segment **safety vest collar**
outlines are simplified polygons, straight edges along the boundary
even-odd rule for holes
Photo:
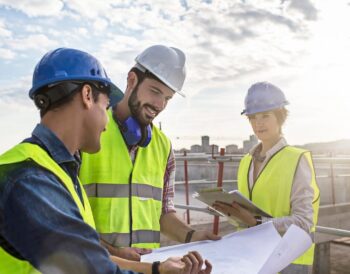
[[[269,168],[269,164],[270,166],[272,161],[276,156],[277,155],[288,147],[290,146],[285,146],[275,152],[269,159],[265,166],[263,168],[258,175],[251,189],[249,186],[249,171],[247,174],[247,179],[249,191],[249,197],[251,201],[253,198],[253,193],[254,187],[258,184],[260,180],[259,181],[260,176],[264,171],[265,169]],[[251,155],[250,157],[250,161],[248,170],[250,170],[251,166],[253,162],[253,159]]]

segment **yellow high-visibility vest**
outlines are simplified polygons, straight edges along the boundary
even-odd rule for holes
[[[83,200],[83,204],[75,190],[73,181],[67,173],[51,158],[47,152],[38,145],[27,143],[21,143],[11,149],[0,156],[0,165],[14,164],[28,160],[32,160],[57,176],[69,192],[78,208],[81,215],[85,223],[89,224],[91,227],[95,228],[94,220],[86,193],[81,185]],[[28,261],[20,260],[6,252],[4,249],[0,248],[0,274],[36,274],[40,272],[33,267]]]
[[[101,135],[101,150],[94,155],[82,154],[82,165],[80,171],[80,178],[83,183],[90,202],[96,224],[96,228],[101,238],[114,246],[127,246],[149,248],[158,248],[160,244],[160,221],[162,206],[162,198],[165,172],[171,147],[170,141],[157,127],[153,126],[151,143],[146,147],[139,147],[133,164],[130,158],[129,152],[119,128],[113,119],[112,112],[108,111],[109,121],[105,132]]]
[[[240,163],[238,173],[238,190],[246,197],[267,213],[276,218],[291,215],[290,198],[294,176],[301,157],[304,155],[309,163],[312,175],[311,185],[314,191],[313,208],[313,224],[310,233],[314,234],[318,218],[320,192],[316,182],[315,172],[310,152],[294,147],[286,146],[274,155],[273,155],[259,175],[251,191],[248,179],[250,166],[252,163],[252,156],[248,154],[243,157]],[[293,261],[294,264],[312,265],[314,256],[314,243],[302,256]]]

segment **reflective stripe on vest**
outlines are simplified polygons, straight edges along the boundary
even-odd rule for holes
[[[290,197],[294,176],[299,162],[302,156],[305,156],[311,168],[312,176],[311,185],[314,189],[313,210],[313,220],[314,224],[310,232],[315,232],[315,227],[317,223],[318,217],[320,194],[317,184],[312,159],[310,152],[294,147],[287,146],[273,155],[259,175],[251,191],[249,189],[249,170],[252,162],[252,158],[249,154],[243,157],[240,163],[238,171],[238,189],[245,196],[266,212],[276,218],[290,215],[291,211],[290,204],[291,204]],[[304,254],[292,263],[296,264],[312,265],[314,254],[314,243]]]
[[[101,150],[92,156],[83,152],[80,172],[80,177],[88,194],[95,220],[97,230],[100,234],[101,238],[114,246],[129,246],[151,248],[159,248],[160,236],[160,220],[162,205],[162,197],[164,181],[164,176],[171,147],[169,140],[157,127],[153,126],[152,133],[152,140],[146,148],[138,147],[134,165],[131,160],[128,149],[110,110],[108,111],[109,121],[106,130],[101,137]]]
[[[93,183],[85,186],[85,191],[89,197],[98,197],[111,198],[115,197],[122,198],[129,198],[129,189],[130,189],[129,185],[115,184],[101,184]],[[147,198],[150,198],[156,200],[161,201],[162,193],[162,189],[160,188],[142,184],[138,184],[134,183],[136,184],[132,184],[132,192],[136,196]]]
[[[132,233],[132,241],[135,246],[141,247],[146,243],[152,244],[155,240],[159,242],[160,242],[160,234],[158,231],[142,230],[137,230]],[[101,233],[100,236],[106,241],[114,246],[128,246],[130,242],[130,233]]]
[[[39,165],[53,173],[60,179],[62,184],[67,188],[79,210],[84,222],[95,228],[93,217],[86,193],[81,185],[84,206],[82,203],[75,190],[73,182],[67,173],[49,156],[47,152],[37,145],[26,143],[21,143],[0,156],[0,165],[11,164],[22,162],[26,160],[31,159]],[[40,273],[26,261],[20,260],[10,255],[0,247],[0,274],[11,274],[16,273],[25,274]]]

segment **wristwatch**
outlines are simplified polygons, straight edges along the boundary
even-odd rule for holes
[[[156,261],[152,263],[152,274],[160,274],[159,269],[160,261]]]
[[[192,236],[195,231],[196,230],[190,230],[187,234],[185,239],[185,243],[187,243],[191,242]]]

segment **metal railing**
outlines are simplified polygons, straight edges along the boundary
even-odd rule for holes
[[[335,236],[346,237],[350,237],[350,230],[347,230],[329,227],[320,226],[316,226],[316,232],[319,233],[331,235]],[[178,204],[174,206],[179,209],[191,210],[199,212],[207,213],[208,214],[219,217],[220,216],[216,213],[211,211],[204,207],[190,206],[183,205],[179,204]]]
[[[189,193],[189,182],[188,169],[190,161],[204,161],[209,164],[217,163],[217,180],[215,181],[202,181],[206,183],[214,183],[216,182],[218,187],[221,187],[223,183],[223,175],[225,163],[239,163],[243,155],[225,155],[225,149],[221,149],[219,155],[210,154],[212,155],[187,155],[185,151],[183,155],[176,155],[176,161],[184,161],[184,183],[185,187],[186,203],[185,205],[178,204],[174,205],[178,208],[186,210],[187,223],[190,224],[190,210],[202,212],[209,214],[214,215],[213,228],[214,233],[218,233],[219,223],[219,216],[217,216],[206,208],[197,207],[190,204]],[[330,173],[325,175],[318,175],[317,178],[330,178],[331,190],[332,204],[336,206],[335,189],[335,178],[350,177],[349,173],[341,174],[335,174],[335,165],[350,165],[350,157],[334,157],[314,156],[313,158],[315,165],[322,164],[326,164],[325,168],[328,166]],[[350,231],[334,228],[319,226],[316,227],[316,232],[329,234],[339,236],[350,236]],[[230,180],[228,181],[236,182],[236,180]],[[347,167],[342,167],[343,169],[347,169]]]
[[[316,232],[319,233],[327,234],[337,236],[346,237],[350,237],[350,230],[339,229],[335,228],[320,226],[316,226]]]

